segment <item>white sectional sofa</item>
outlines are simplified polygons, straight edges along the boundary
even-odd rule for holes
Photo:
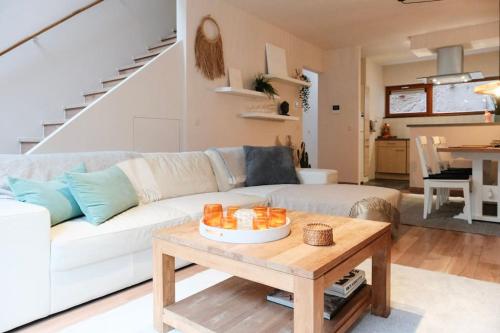
[[[274,185],[243,188],[244,179],[243,148],[228,148],[203,152],[142,154],[131,152],[106,152],[38,155],[0,155],[0,263],[2,270],[0,277],[0,331],[5,331],[43,317],[138,283],[151,278],[151,237],[153,230],[182,223],[199,218],[206,203],[221,203],[225,206],[234,205],[249,207],[256,205],[279,204],[290,209],[298,208],[347,216],[348,209],[356,201],[364,198],[367,188],[354,185],[337,185],[336,171],[312,169],[297,171],[302,185]],[[132,208],[97,226],[90,224],[81,217],[51,227],[49,213],[45,208],[13,200],[4,179],[6,175],[43,180],[49,180],[83,162],[89,172],[106,168],[121,161],[142,157],[149,163],[165,199]],[[399,203],[399,191],[371,187],[371,192],[390,202],[396,207]],[[180,260],[176,262],[176,269],[189,263]],[[346,191],[350,194],[347,201],[342,199]],[[311,200],[320,204],[310,204]]]

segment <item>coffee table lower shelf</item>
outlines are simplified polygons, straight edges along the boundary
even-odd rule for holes
[[[205,333],[222,332],[252,333],[267,332],[293,332],[293,309],[267,301],[266,296],[273,288],[236,277],[232,277],[216,285],[171,305],[165,307],[163,317],[164,323],[183,332],[201,332]],[[369,308],[371,301],[371,286],[367,285],[352,298],[332,320],[324,320],[324,332],[344,332]]]

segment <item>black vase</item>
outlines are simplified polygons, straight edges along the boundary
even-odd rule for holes
[[[287,101],[283,101],[280,105],[279,107],[280,115],[283,115],[288,116],[289,108],[289,103]]]

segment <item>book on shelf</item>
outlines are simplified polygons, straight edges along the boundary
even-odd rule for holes
[[[325,289],[325,294],[342,297],[346,298],[350,296],[360,285],[366,282],[364,270],[354,269],[347,274],[338,281],[329,287]]]
[[[353,290],[353,292],[347,297],[342,297],[331,295],[325,293],[324,298],[324,310],[323,317],[328,320],[331,320],[354,295],[365,286],[358,286],[358,288]],[[293,293],[277,289],[276,288],[273,292],[269,293],[266,297],[268,301],[292,308],[294,307],[294,297]]]

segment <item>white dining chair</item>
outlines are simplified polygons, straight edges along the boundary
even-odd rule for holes
[[[426,219],[428,214],[430,214],[432,209],[433,193],[434,189],[436,189],[437,197],[436,210],[442,205],[444,196],[449,194],[449,189],[462,189],[464,196],[464,214],[469,224],[472,223],[470,194],[470,175],[463,173],[446,173],[442,172],[434,173],[432,167],[431,161],[428,157],[427,137],[423,136],[417,136],[415,140],[424,182],[424,205],[423,218]]]

